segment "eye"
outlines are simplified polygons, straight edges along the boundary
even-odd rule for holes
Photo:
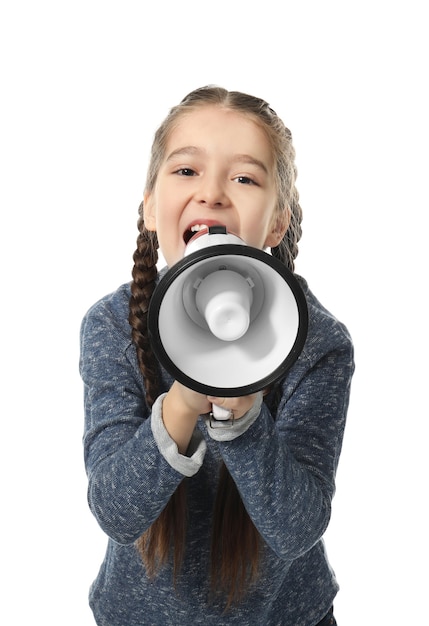
[[[239,176],[232,180],[234,180],[239,183],[241,184],[248,185],[257,185],[256,181],[251,178],[247,176]]]
[[[197,174],[196,173],[193,169],[189,168],[179,168],[179,169],[175,171],[175,174],[186,177],[194,176]]]

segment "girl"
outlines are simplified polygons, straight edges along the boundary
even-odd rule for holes
[[[302,278],[298,277],[310,309],[308,334],[303,351],[284,379],[269,389],[245,397],[217,398],[204,396],[171,379],[153,356],[147,330],[147,310],[157,280],[158,243],[169,268],[183,257],[188,238],[202,226],[221,224],[255,248],[271,248],[271,253],[293,271],[300,236],[301,210],[295,185],[296,171],[290,132],[265,101],[240,93],[209,86],[192,92],[172,110],[155,135],[143,201],[139,211],[139,231],[132,281],[93,306],[84,318],[81,333],[81,373],[85,387],[85,425],[84,444],[90,509],[109,538],[106,556],[90,592],[90,604],[99,626],[234,624],[249,626],[309,626],[335,624],[332,608],[338,585],[325,553],[322,537],[328,524],[354,366],[352,344],[348,332],[315,298]],[[229,428],[214,428],[207,416],[213,403],[232,411],[235,419]]]

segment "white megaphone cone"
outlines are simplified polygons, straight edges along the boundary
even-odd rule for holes
[[[308,315],[305,296],[296,277],[276,258],[264,251],[248,246],[238,237],[228,233],[224,226],[215,226],[196,234],[187,245],[184,258],[169,269],[154,290],[148,313],[148,326],[152,347],[160,362],[174,378],[189,388],[204,394],[220,397],[233,397],[246,395],[262,390],[284,376],[301,352],[307,335]]]

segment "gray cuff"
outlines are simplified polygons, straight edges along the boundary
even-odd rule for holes
[[[231,441],[238,437],[248,430],[258,417],[260,413],[263,398],[263,394],[261,390],[258,394],[252,407],[240,418],[231,423],[223,425],[221,421],[216,422],[212,427],[209,417],[205,418],[208,433],[212,439],[220,442],[227,441]]]
[[[196,428],[193,434],[187,452],[187,456],[180,454],[176,442],[169,436],[162,419],[162,404],[166,393],[159,396],[152,407],[151,426],[153,435],[161,454],[170,465],[174,469],[185,476],[190,477],[196,474],[202,466],[206,450],[206,443],[201,432]]]

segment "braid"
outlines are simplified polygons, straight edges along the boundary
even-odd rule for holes
[[[137,248],[133,256],[134,264],[132,275],[131,294],[129,306],[129,320],[132,330],[132,338],[136,348],[138,361],[145,388],[146,402],[149,410],[161,392],[159,368],[148,337],[147,317],[150,300],[156,285],[158,253],[158,240],[155,232],[149,231],[144,226],[142,201],[139,208]],[[158,567],[166,562],[171,544],[174,546],[174,579],[176,579],[183,557],[186,528],[186,483],[182,481],[157,519],[137,540],[136,546],[146,567],[149,577],[153,577]]]
[[[145,229],[143,219],[143,202],[138,209],[140,217],[138,222],[139,234],[137,241],[137,248],[133,256],[134,264],[132,272],[133,281],[131,285],[131,295],[129,307],[129,320],[132,330],[132,338],[136,347],[138,362],[143,376],[146,394],[146,402],[149,409],[160,393],[159,384],[159,375],[158,366],[149,341],[147,323],[147,317],[150,300],[155,287],[157,275],[158,245],[156,233],[150,232]]]

